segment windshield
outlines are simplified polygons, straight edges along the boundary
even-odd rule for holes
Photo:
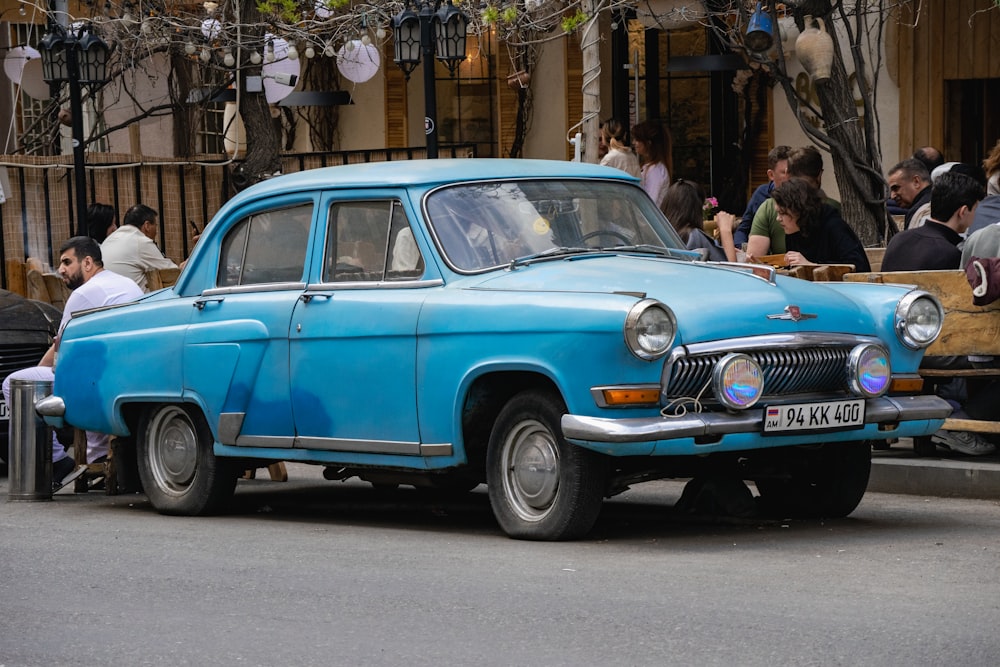
[[[459,271],[475,271],[509,264],[516,260],[540,256],[559,256],[562,252],[629,246],[683,249],[684,245],[651,200],[640,188],[624,182],[581,180],[518,180],[462,184],[439,189],[428,195],[425,204],[430,225],[449,263]]]

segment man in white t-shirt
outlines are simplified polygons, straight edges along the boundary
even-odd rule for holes
[[[52,380],[54,376],[53,368],[62,332],[74,313],[88,309],[134,301],[144,294],[136,283],[129,279],[105,269],[102,260],[101,247],[90,237],[78,236],[70,239],[60,248],[60,261],[58,272],[72,292],[66,303],[56,340],[39,362],[39,366],[20,370],[10,374],[2,383],[2,391],[5,401],[10,405],[10,382],[15,379],[28,380]],[[67,478],[72,480],[75,466],[62,444],[53,436],[53,469],[54,491],[68,483]],[[87,462],[93,462],[107,455],[109,437],[103,434],[87,432]]]
[[[177,268],[176,264],[164,255],[156,245],[155,240],[157,232],[157,212],[142,204],[137,204],[128,209],[122,221],[122,225],[106,238],[101,245],[103,260],[106,269],[131,279],[144,291],[148,290],[146,272],[160,269]]]

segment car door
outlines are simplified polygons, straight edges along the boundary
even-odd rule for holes
[[[289,388],[288,353],[289,324],[295,304],[304,290],[314,202],[282,198],[255,204],[253,209],[240,212],[222,240],[214,288],[202,292],[194,301],[195,313],[185,336],[185,390],[196,393],[208,408],[209,420],[216,420],[220,442],[226,445],[262,447],[292,447],[295,435]]]
[[[295,305],[289,344],[293,409],[298,446],[315,449],[374,454],[422,455],[416,409],[416,326],[426,291],[442,283],[426,277],[424,259],[400,198],[389,196],[362,200],[331,197],[324,205],[325,236],[322,268]]]

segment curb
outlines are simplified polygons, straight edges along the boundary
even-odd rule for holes
[[[1000,464],[994,456],[987,461],[965,458],[959,459],[919,458],[910,451],[873,451],[872,465],[868,491],[886,493],[978,499],[1000,500]]]

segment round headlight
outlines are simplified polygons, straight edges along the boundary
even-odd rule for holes
[[[726,407],[733,409],[745,409],[754,405],[762,394],[764,377],[762,370],[755,360],[745,354],[731,353],[722,358],[713,369],[713,386],[715,395],[718,401]]]
[[[624,327],[625,340],[632,354],[643,360],[654,360],[664,355],[672,346],[677,329],[675,316],[668,307],[654,299],[644,299],[633,306],[627,316]]]
[[[941,330],[944,317],[943,309],[937,299],[928,293],[921,291],[912,291],[904,296],[897,305],[895,315],[895,327],[897,335],[903,344],[912,349],[918,349],[925,348],[935,341]]]
[[[871,344],[857,345],[852,351],[848,360],[848,381],[850,389],[854,394],[867,397],[874,397],[882,395],[888,387],[891,373],[888,352],[880,346]]]

